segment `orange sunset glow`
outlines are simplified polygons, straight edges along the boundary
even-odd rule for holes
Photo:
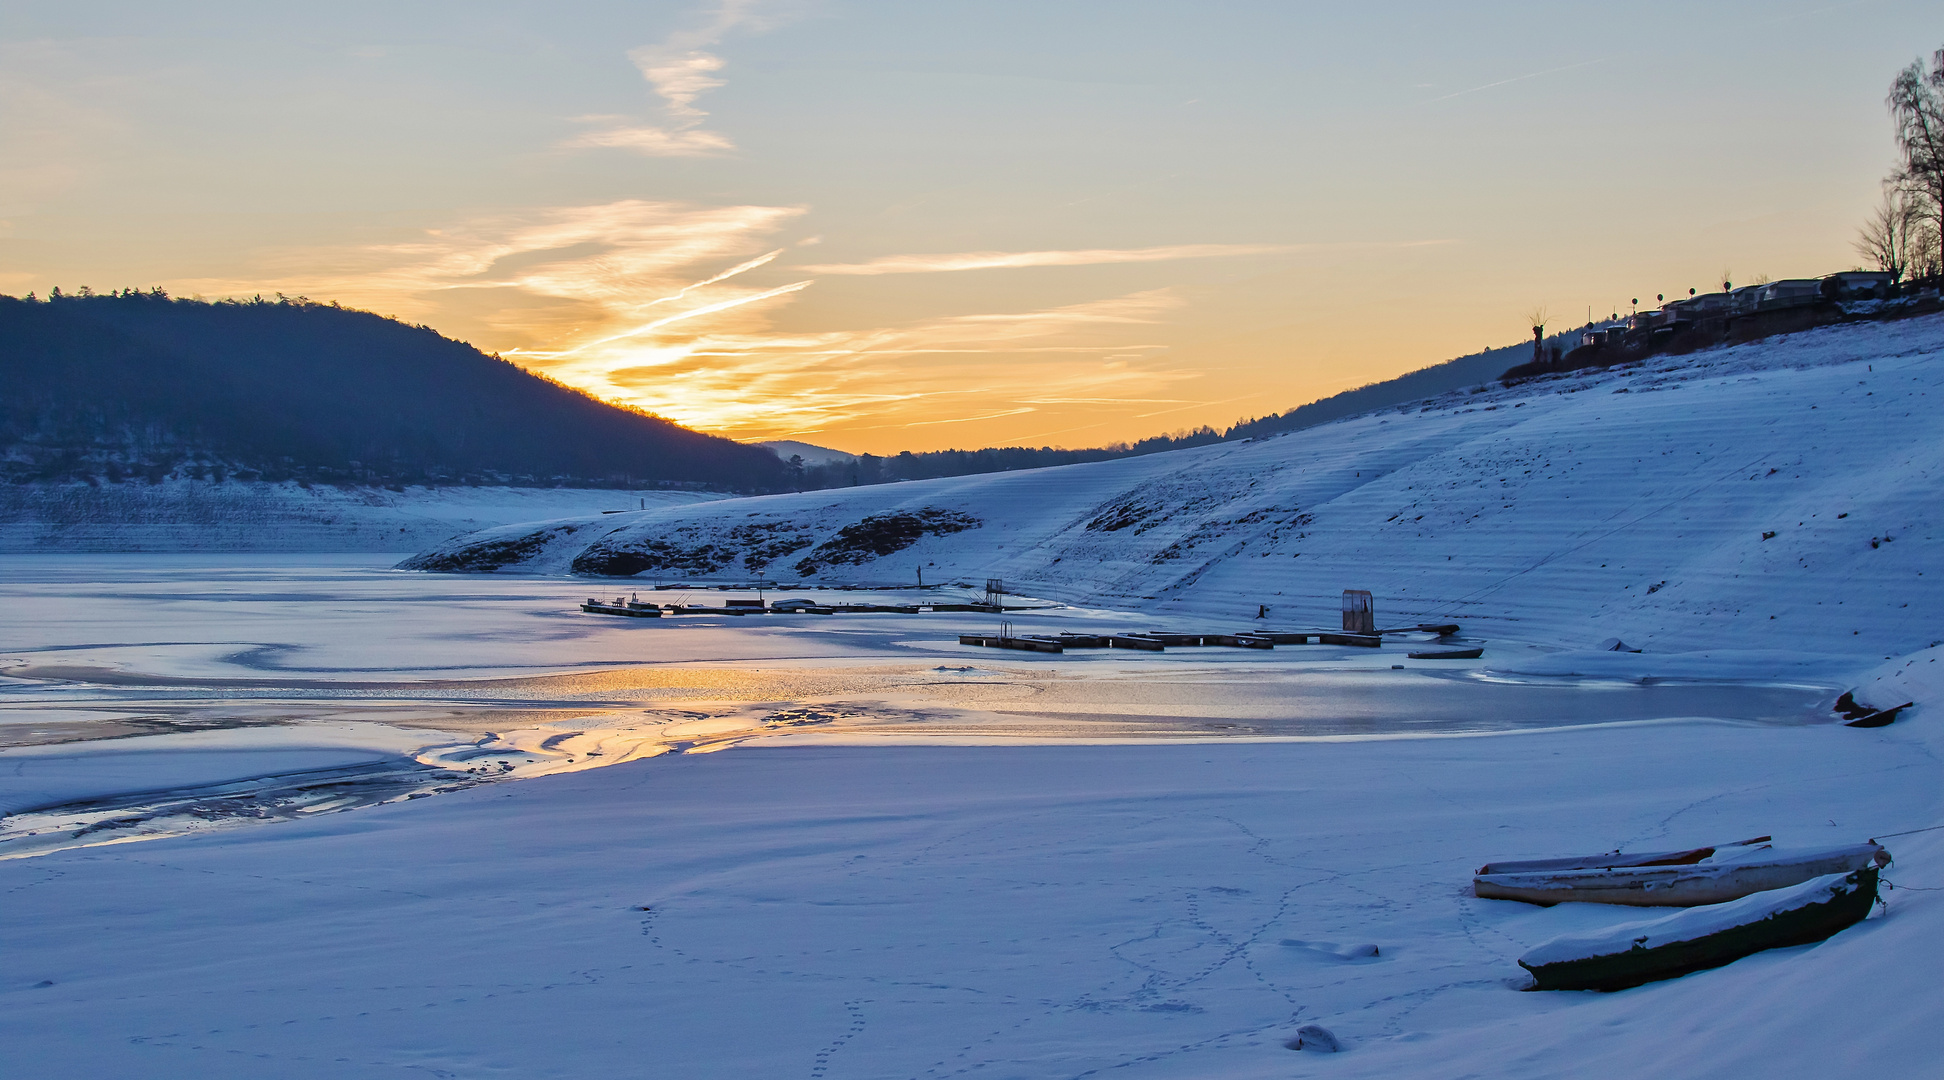
[[[1605,42],[1604,12],[1565,12],[1541,27],[1512,14],[1421,11],[1412,19],[1274,4],[1101,20],[1083,8],[922,11],[893,6],[735,3],[592,7],[567,22],[516,4],[460,28],[411,11],[381,25],[351,14],[298,35],[270,11],[159,19],[138,38],[106,38],[56,12],[10,14],[0,91],[12,153],[0,176],[0,290],[159,285],[181,296],[303,295],[419,322],[596,395],[740,439],[789,438],[878,453],[985,444],[1096,445],[1257,416],[1524,336],[1523,313],[1544,307],[1561,327],[1734,274],[1785,277],[1853,266],[1852,240],[1889,160],[1877,84],[1905,58],[1912,5],[1888,3],[1876,23],[1835,13],[1682,9],[1683,37],[1654,49]],[[1731,98],[1759,86],[1764,109],[1736,111],[1731,139],[1698,103]],[[1652,153],[1620,152],[1650,130]]]

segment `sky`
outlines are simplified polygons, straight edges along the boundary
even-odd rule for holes
[[[0,292],[162,287],[179,296],[305,295],[424,324],[594,394],[740,439],[787,438],[872,454],[997,445],[1095,446],[1279,412],[1326,395],[1526,337],[1535,310],[1556,330],[1718,282],[1818,275],[1859,265],[1852,242],[1894,157],[1883,99],[1896,70],[1944,45],[1944,7],[1908,0],[1838,3],[1434,4],[731,0],[721,3],[99,3],[0,6]]]

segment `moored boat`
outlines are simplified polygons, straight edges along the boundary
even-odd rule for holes
[[[593,613],[648,618],[658,618],[662,613],[658,605],[633,599],[617,597],[611,602],[590,598],[580,606],[582,611]]]
[[[1725,903],[1759,892],[1792,887],[1817,877],[1874,869],[1888,862],[1888,853],[1874,843],[1815,849],[1777,849],[1765,843],[1748,843],[1630,857],[1616,855],[1487,864],[1474,878],[1474,894],[1483,898],[1516,900],[1548,906],[1564,902],[1608,903],[1636,906],[1695,906]]]
[[[1848,873],[1823,875],[1785,889],[1770,891],[1722,904],[1691,908],[1659,919],[1628,923],[1602,931],[1561,936],[1534,947],[1517,961],[1534,976],[1533,990],[1619,990],[1726,964],[1762,950],[1816,943],[1865,918],[1877,896],[1878,868],[1872,865]]]

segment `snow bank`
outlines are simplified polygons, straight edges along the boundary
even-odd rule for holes
[[[889,582],[1002,579],[1022,593],[1092,605],[1241,619],[1268,605],[1271,619],[1294,625],[1333,624],[1343,588],[1373,590],[1381,624],[1452,619],[1493,638],[1586,648],[1615,635],[1650,652],[1725,650],[1885,658],[1929,646],[1941,635],[1930,613],[1944,605],[1936,492],[1944,464],[1944,408],[1944,316],[1836,327],[1619,370],[1582,372],[1355,417],[1278,437],[1084,465],[713,503],[461,538],[407,565],[462,570],[474,549],[543,532],[526,552],[492,566],[531,573],[631,573],[676,580],[703,576]],[[818,554],[870,522],[929,513],[961,515],[977,525],[948,532],[917,530],[838,562]]]
[[[0,1035],[21,1075],[357,1078],[426,1073],[454,1076],[747,1076],[1284,1077],[1326,1067],[1339,1077],[1808,1077],[1927,1074],[1935,1063],[1934,943],[1944,924],[1940,894],[1890,891],[1890,910],[1814,948],[1767,952],[1712,971],[1613,995],[1521,995],[1516,959],[1538,943],[1617,921],[1597,904],[1543,908],[1471,898],[1467,874],[1486,853],[1684,845],[1768,830],[1787,843],[1814,846],[1937,819],[1936,762],[1920,747],[1849,729],[1688,726],[1379,743],[1114,747],[838,747],[680,755],[256,829],[0,862],[9,923]],[[1338,1034],[1346,1052],[1315,1063],[1283,1044],[1310,1022]],[[1916,885],[1944,884],[1937,847],[1898,845],[1898,866]]]
[[[1856,682],[1855,699],[1876,708],[1890,708],[1907,701],[1915,703],[1917,707],[1902,714],[1902,719],[1914,719],[1920,716],[1935,714],[1936,708],[1925,710],[1927,704],[1933,706],[1944,704],[1944,667],[1937,666],[1944,655],[1944,646],[1926,649],[1893,659],[1864,674]]]
[[[687,505],[723,497],[719,494],[687,491],[488,487],[343,488],[230,480],[220,483],[173,478],[153,486],[138,480],[94,485],[75,483],[0,486],[0,553],[59,552],[182,552],[205,551],[389,552],[419,550],[458,535],[504,523],[599,514],[604,510]]]

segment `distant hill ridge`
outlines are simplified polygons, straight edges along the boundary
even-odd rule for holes
[[[800,444],[745,444],[693,431],[642,411],[611,405],[425,328],[364,312],[298,299],[203,302],[134,291],[97,295],[86,292],[38,301],[0,296],[0,478],[17,482],[225,477],[391,486],[410,484],[497,484],[614,487],[707,487],[748,492],[842,487],[1108,460],[1285,432],[1490,382],[1530,354],[1529,343],[1487,350],[1219,430],[1210,428],[1090,449],[995,447],[856,457],[815,447],[799,468],[786,460]]]
[[[791,467],[789,487],[801,490],[850,487],[888,482],[932,479],[1114,460],[1294,431],[1358,414],[1438,397],[1458,390],[1492,385],[1506,369],[1532,357],[1531,343],[1486,350],[1347,391],[1276,414],[1238,422],[1223,432],[1206,426],[1190,431],[1088,449],[1013,446],[903,453],[883,458],[867,454],[841,459],[817,459],[804,453],[802,468]],[[1565,341],[1566,335],[1547,339],[1548,345]],[[780,456],[788,457],[780,444],[772,443]]]
[[[14,481],[212,476],[380,485],[415,483],[556,485],[588,487],[705,486],[748,491],[776,490],[786,481],[782,464],[769,450],[690,430],[648,413],[610,405],[434,332],[373,314],[297,299],[206,302],[171,298],[158,291],[25,299],[0,296],[0,477]]]

